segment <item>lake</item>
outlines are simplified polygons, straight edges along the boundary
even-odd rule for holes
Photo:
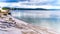
[[[60,10],[11,10],[11,15],[16,18],[26,22],[34,25],[47,27],[49,28],[53,28],[58,31],[60,32]]]

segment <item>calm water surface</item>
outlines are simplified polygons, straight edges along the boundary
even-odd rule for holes
[[[50,10],[52,11],[46,11],[42,10],[44,11],[40,10],[11,10],[11,12],[12,16],[24,21],[28,23],[29,23],[39,26],[49,27],[54,28],[60,32],[60,10],[55,10],[57,11],[52,10],[54,11]]]

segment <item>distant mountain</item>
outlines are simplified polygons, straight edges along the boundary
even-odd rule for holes
[[[40,8],[14,8],[6,7],[2,7],[4,8],[12,10],[46,10],[48,9]]]

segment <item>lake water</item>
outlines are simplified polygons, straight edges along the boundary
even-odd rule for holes
[[[30,23],[34,25],[47,27],[56,29],[56,30],[60,32],[60,10],[50,10],[46,11],[42,10],[11,10],[11,15],[14,17],[24,21],[28,23]]]

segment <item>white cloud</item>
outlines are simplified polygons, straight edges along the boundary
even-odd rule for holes
[[[0,7],[6,6],[8,4],[4,3],[0,3]]]
[[[12,7],[23,8],[40,8],[51,9],[60,9],[60,6],[54,6],[49,4],[47,5],[34,5],[38,3],[35,2],[42,2],[49,1],[47,0],[40,0],[36,1],[36,0],[35,1],[33,0],[34,2],[32,2],[32,0],[30,2],[27,1],[15,3],[8,3],[0,2],[0,7]],[[52,0],[49,0],[50,1]],[[29,4],[30,4],[30,5],[29,6]]]
[[[40,2],[44,3],[42,2],[53,2],[55,0],[30,0],[30,2],[40,3]]]

